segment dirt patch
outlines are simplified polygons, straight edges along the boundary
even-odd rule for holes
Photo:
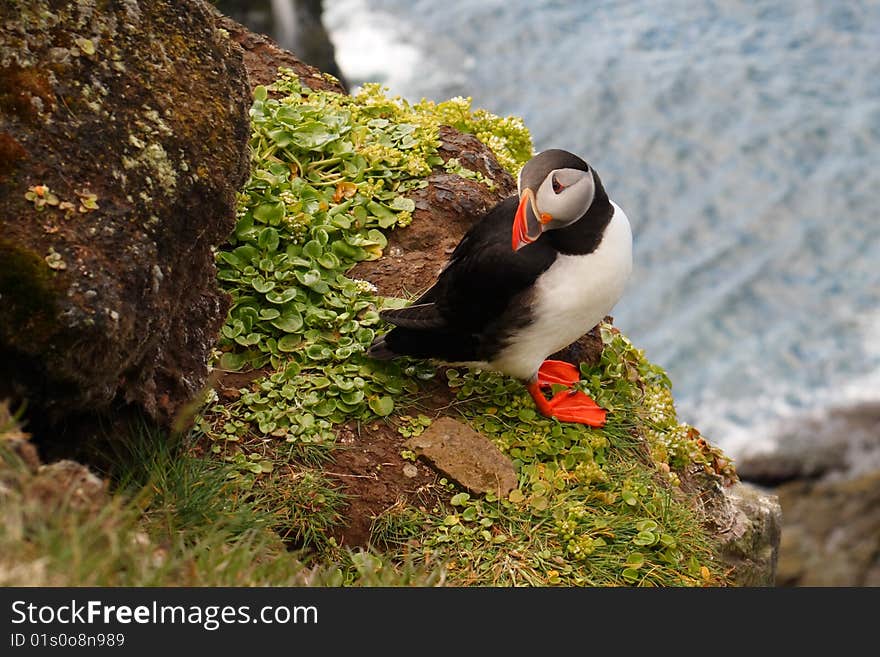
[[[271,374],[272,370],[268,366],[264,368],[242,372],[226,371],[215,370],[209,377],[209,386],[216,390],[219,397],[225,401],[233,401],[238,399],[241,395],[240,389],[250,388],[253,382]]]
[[[416,203],[412,224],[396,229],[388,235],[388,246],[381,260],[358,263],[348,274],[353,277],[368,280],[377,286],[380,294],[388,296],[413,296],[422,292],[433,283],[452,252],[469,228],[496,204],[515,193],[516,186],[511,176],[498,165],[491,151],[474,137],[442,125],[440,131],[441,144],[440,155],[445,161],[455,156],[466,167],[480,172],[493,182],[494,188],[490,190],[484,183],[441,171],[436,171],[427,178],[428,186],[414,191],[409,197]]]
[[[446,505],[450,496],[439,484],[440,474],[420,459],[414,463],[401,457],[406,439],[388,422],[378,420],[361,426],[353,422],[344,425],[337,431],[337,444],[332,465],[328,465],[324,472],[339,483],[348,499],[348,508],[343,512],[349,523],[336,534],[337,542],[350,547],[365,546],[369,543],[372,523],[377,516],[400,503],[429,510],[438,505]],[[441,371],[436,378],[422,387],[427,394],[417,405],[403,411],[414,415],[423,414],[434,419],[448,413],[454,396],[444,382]]]

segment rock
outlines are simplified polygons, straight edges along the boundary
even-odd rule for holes
[[[512,463],[491,441],[461,422],[448,417],[439,417],[423,434],[407,439],[405,446],[432,463],[434,467],[474,494],[494,493],[500,497],[506,497],[517,485],[517,476]]]
[[[785,514],[778,578],[779,585],[792,586],[880,586],[880,471],[846,480],[814,482],[798,481],[785,484],[776,489]]]
[[[233,20],[216,12],[215,19],[217,26],[227,32],[232,40],[239,44],[244,51],[244,59],[251,88],[261,85],[269,85],[276,79],[279,66],[289,68],[296,72],[302,83],[314,90],[325,90],[346,93],[345,88],[336,80],[324,75],[320,70],[301,61],[291,53],[282,49],[269,38],[255,33]]]
[[[0,398],[27,399],[31,425],[66,426],[82,414],[99,414],[125,405],[168,427],[179,410],[204,386],[208,356],[227,311],[228,299],[218,290],[211,248],[224,240],[234,224],[235,194],[247,178],[250,96],[241,52],[215,24],[213,10],[202,0],[176,2],[72,3],[14,0],[0,7],[0,236]]]
[[[87,466],[74,461],[65,459],[40,467],[28,486],[28,495],[44,508],[56,508],[60,511],[71,509],[97,513],[108,501],[107,482],[91,472]]]
[[[290,50],[296,53],[304,61],[337,78],[345,86],[345,79],[336,60],[335,47],[323,23],[323,0],[295,0],[297,25],[294,42]]]
[[[738,459],[737,470],[744,479],[764,485],[775,485],[794,480],[813,480],[825,477],[837,478],[859,476],[880,470],[880,403],[863,403],[848,407],[840,408],[798,421],[783,428],[772,437],[773,450],[749,453]]]
[[[741,482],[723,490],[726,501],[719,516],[712,519],[718,530],[721,558],[733,568],[733,578],[738,586],[771,586],[775,584],[780,541],[782,515],[779,502],[775,496],[767,494],[756,487]]]
[[[397,229],[388,235],[388,245],[382,259],[360,263],[349,273],[353,277],[367,280],[377,286],[380,294],[391,296],[407,296],[420,293],[433,283],[452,251],[470,227],[480,216],[502,200],[515,192],[516,186],[512,178],[497,162],[491,150],[471,135],[466,135],[444,125],[440,131],[441,145],[440,154],[444,161],[454,157],[459,159],[463,165],[483,173],[495,186],[491,191],[484,183],[437,170],[428,177],[428,186],[413,192],[410,196],[416,204],[412,222],[409,226]]]
[[[778,584],[785,586],[855,586],[880,585],[880,518],[877,511],[880,500],[880,404],[865,403],[837,409],[790,424],[773,436],[774,450],[747,454],[738,461],[737,470],[744,479],[775,487],[771,491],[778,495],[783,511],[782,539],[779,560]]]
[[[290,0],[280,3],[263,0],[213,0],[219,11],[246,26],[262,39],[270,43],[273,49],[293,52],[301,60],[333,76],[344,83],[344,78],[336,60],[334,45],[323,23],[323,0]],[[289,11],[279,11],[279,5],[285,5]],[[261,34],[272,35],[274,42],[268,39]]]
[[[65,582],[63,574],[52,568],[53,557],[40,548],[48,537],[63,537],[60,531],[74,532],[107,527],[115,509],[108,513],[110,502],[107,483],[81,464],[67,459],[47,465],[42,464],[33,446],[25,439],[16,438],[11,450],[4,449],[7,445],[0,445],[0,535],[5,549],[0,554],[0,586],[63,586]],[[6,440],[6,434],[0,417],[0,443]],[[71,559],[76,562],[77,554]],[[63,567],[71,568],[66,562]]]
[[[45,514],[83,512],[91,516],[97,515],[109,501],[108,482],[94,474],[87,466],[69,459],[65,459],[44,465],[35,451],[26,450],[23,456],[18,449],[11,452],[0,453],[0,506],[8,514],[3,520],[9,520],[31,508]],[[12,524],[20,524],[19,520]]]
[[[728,568],[732,582],[739,586],[775,586],[781,532],[782,514],[778,499],[758,487],[735,480],[729,483],[723,478],[693,469],[683,481],[683,488],[702,510],[703,523],[710,536],[715,537],[719,557]]]

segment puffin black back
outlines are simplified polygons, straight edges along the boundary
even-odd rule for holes
[[[511,218],[517,206],[517,198],[513,196],[499,203],[471,228],[457,246],[435,284],[408,308],[382,311],[382,318],[397,326],[385,336],[377,340],[371,348],[370,355],[377,358],[390,358],[404,355],[419,358],[433,358],[448,362],[485,361],[491,359],[503,345],[510,331],[529,322],[529,306],[526,292],[538,277],[551,266],[558,254],[546,240],[539,240],[515,253],[510,247],[512,229]]]
[[[456,248],[434,287],[426,293],[438,307],[441,313],[462,328],[479,329],[498,318],[515,298],[532,285],[538,277],[552,265],[558,254],[549,243],[538,241],[514,253],[510,246],[512,231],[511,217],[517,205],[517,197],[510,197],[496,206],[471,228]]]

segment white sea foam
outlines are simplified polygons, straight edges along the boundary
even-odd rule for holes
[[[364,0],[334,0],[326,4],[323,20],[334,44],[337,63],[348,78],[357,85],[366,82],[379,82],[396,94],[404,93],[406,83],[419,68],[426,65],[421,51],[407,39],[402,26],[390,14],[371,10]]]

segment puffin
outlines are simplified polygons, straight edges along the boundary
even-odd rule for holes
[[[475,222],[458,244],[432,286],[409,306],[379,313],[394,328],[374,340],[367,355],[380,360],[406,356],[451,365],[499,371],[524,382],[540,413],[562,421],[602,427],[607,413],[590,396],[572,387],[581,378],[577,366],[546,357],[571,344],[603,320],[622,296],[632,270],[632,235],[629,220],[621,208],[610,200],[595,169],[578,156],[559,148],[536,153],[519,171],[516,194],[506,198]]]

